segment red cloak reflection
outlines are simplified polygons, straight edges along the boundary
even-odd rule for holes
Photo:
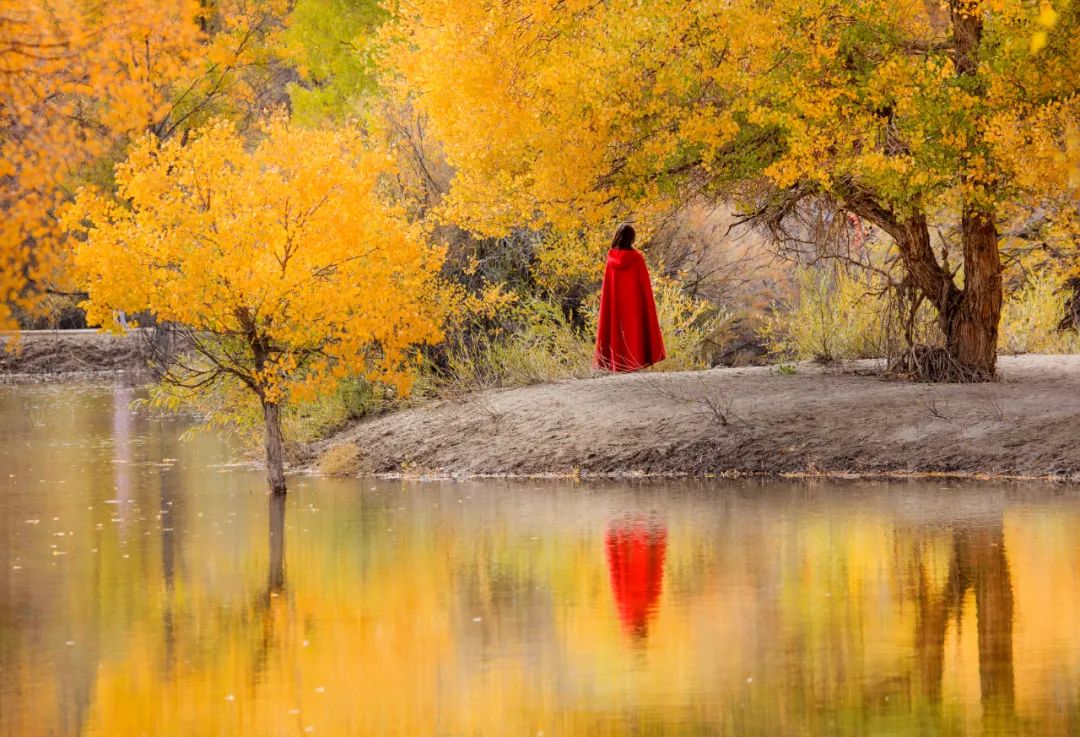
[[[649,617],[656,609],[661,593],[667,534],[666,527],[653,521],[641,519],[631,519],[614,522],[609,526],[606,536],[606,549],[613,593],[623,628],[628,634],[642,639],[647,636]]]

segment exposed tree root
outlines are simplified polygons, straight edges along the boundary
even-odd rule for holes
[[[961,363],[944,347],[915,344],[895,358],[889,368],[890,372],[916,382],[937,383],[976,383],[996,380],[995,376],[982,370],[976,369]]]

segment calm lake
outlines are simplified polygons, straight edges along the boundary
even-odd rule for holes
[[[957,483],[613,482],[425,482],[296,478],[283,506],[270,501],[260,472],[238,464],[228,445],[208,432],[181,441],[188,420],[153,417],[129,407],[137,392],[119,386],[0,386],[0,735],[754,735],[1077,734],[1080,720],[1080,489],[1064,486]]]

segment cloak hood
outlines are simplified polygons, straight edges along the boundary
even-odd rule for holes
[[[608,251],[607,264],[608,268],[623,269],[639,263],[643,263],[643,258],[640,252],[634,249],[613,249]]]

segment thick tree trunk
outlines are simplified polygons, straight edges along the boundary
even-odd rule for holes
[[[283,442],[280,423],[279,406],[273,402],[263,401],[263,405],[265,425],[265,444],[267,480],[270,490],[273,494],[286,494],[286,485],[284,473]]]
[[[897,244],[905,269],[917,288],[935,308],[951,361],[960,367],[958,374],[969,380],[990,379],[995,375],[997,335],[1002,303],[1002,283],[997,231],[992,216],[966,207],[962,217],[962,241],[964,257],[964,289],[959,288],[950,273],[938,260],[933,251],[926,216],[918,211],[903,222],[896,218],[893,212],[868,193],[856,190],[845,202],[846,207],[885,230]]]
[[[991,217],[981,213],[966,211],[962,219],[962,242],[964,258],[964,288],[958,288],[950,275],[938,262],[931,248],[929,232],[925,218],[919,215],[901,224],[896,240],[908,272],[916,284],[936,308],[949,355],[974,380],[991,378],[995,375],[998,328],[1002,303],[1001,267],[996,228]]]
[[[944,324],[949,350],[959,363],[975,374],[972,378],[992,378],[995,373],[998,328],[1003,296],[998,236],[992,213],[978,207],[967,199],[973,195],[970,191],[965,193],[961,220],[964,263],[964,286],[962,298],[954,311],[950,311]],[[978,5],[962,0],[949,0],[953,37],[955,69],[958,77],[968,78],[968,89],[982,91],[984,86],[978,75],[978,54],[983,33],[982,13]],[[966,188],[977,184],[966,165],[960,176]]]
[[[961,299],[955,309],[945,317],[947,344],[950,351],[964,367],[986,378],[995,376],[998,333],[1003,298],[1002,271],[998,246],[998,235],[992,217],[984,213],[966,211],[962,219],[962,238],[964,257],[964,287]]]

